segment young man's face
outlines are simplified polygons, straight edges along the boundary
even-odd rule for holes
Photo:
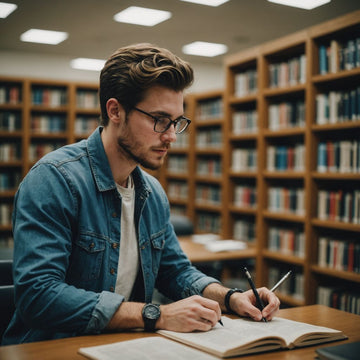
[[[154,119],[147,115],[135,110],[129,111],[127,122],[122,125],[120,134],[117,138],[118,144],[125,152],[128,156],[130,161],[132,160],[146,168],[154,170],[159,168],[164,162],[164,160],[171,143],[177,140],[173,124],[163,133],[154,132]],[[173,120],[183,115],[183,92],[179,92],[160,86],[155,86],[147,91],[146,96],[143,101],[136,105],[137,108],[154,116],[168,116]]]

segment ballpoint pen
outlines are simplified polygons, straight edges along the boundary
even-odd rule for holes
[[[286,280],[291,273],[292,272],[291,270],[283,276],[271,289],[270,291],[273,292]]]
[[[264,305],[261,299],[253,282],[250,274],[246,267],[244,267],[244,271],[248,281],[250,285],[258,303],[261,311],[264,309]],[[267,322],[266,318],[263,317],[262,320],[263,322]]]

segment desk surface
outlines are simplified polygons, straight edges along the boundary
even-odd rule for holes
[[[315,359],[315,348],[349,342],[360,341],[360,316],[352,314],[320,305],[307,306],[281,310],[279,316],[293,320],[305,322],[317,325],[331,327],[343,331],[349,338],[347,340],[304,348],[292,350],[277,351],[263,354],[247,356],[231,359],[252,360],[258,359],[265,360],[282,360]],[[126,332],[122,333],[85,336],[17,345],[13,345],[0,347],[0,360],[71,360],[80,359],[85,360],[86,358],[77,353],[78,348],[98,345],[133,339],[155,335],[141,332]]]
[[[227,260],[242,259],[251,258],[255,258],[256,254],[256,251],[254,247],[250,247],[246,249],[242,250],[227,251],[219,252],[212,252],[206,249],[206,247],[202,244],[196,243],[191,240],[191,237],[179,237],[179,242],[181,247],[186,254],[192,262],[205,262]]]

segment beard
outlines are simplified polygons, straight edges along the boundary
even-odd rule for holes
[[[156,164],[150,161],[146,158],[146,153],[141,153],[137,154],[135,153],[135,149],[137,149],[141,146],[137,146],[136,142],[130,144],[126,139],[122,137],[118,137],[117,142],[122,151],[126,153],[130,159],[139,164],[143,167],[150,170],[156,170],[160,168],[163,164],[164,161],[159,162],[161,163],[156,163]],[[169,144],[164,144],[161,148],[170,148]]]

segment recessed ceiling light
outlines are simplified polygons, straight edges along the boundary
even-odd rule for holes
[[[204,5],[213,6],[215,7],[223,4],[229,1],[230,0],[179,0],[181,1],[194,3]]]
[[[147,8],[134,6],[130,6],[130,7],[114,15],[114,21],[120,22],[140,25],[147,26],[153,26],[166,20],[172,16],[171,12],[166,11]]]
[[[15,4],[10,3],[0,2],[0,18],[5,18],[11,14],[17,7],[17,5]]]
[[[270,2],[288,6],[296,7],[308,10],[311,10],[317,7],[321,6],[330,2],[332,0],[267,0]]]
[[[87,58],[77,58],[72,60],[71,61],[70,63],[72,68],[83,70],[100,71],[103,67],[106,61],[106,60],[95,59]]]
[[[182,50],[185,54],[201,56],[212,57],[220,55],[226,53],[228,50],[227,46],[223,44],[214,43],[198,41],[183,46]]]
[[[35,29],[31,29],[23,33],[20,37],[20,39],[25,42],[32,42],[36,43],[47,44],[56,45],[62,42],[68,38],[68,33],[64,32],[45,30]]]

